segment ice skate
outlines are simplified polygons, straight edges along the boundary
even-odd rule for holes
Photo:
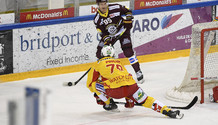
[[[114,103],[113,99],[111,99],[109,104],[107,104],[103,105],[103,107],[106,111],[115,112],[120,112],[120,110],[119,110],[117,105]]]
[[[174,111],[170,110],[169,111],[165,110],[163,110],[163,114],[170,117],[171,118],[173,118],[182,119],[183,117],[185,115],[178,110]]]

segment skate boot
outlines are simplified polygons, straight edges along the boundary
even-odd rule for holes
[[[138,72],[136,72],[137,79],[140,84],[143,84],[145,80],[143,79],[143,75],[140,69]]]
[[[179,110],[174,111],[170,110],[169,111],[165,110],[163,110],[162,114],[163,114],[170,117],[171,118],[173,118],[182,119],[184,115],[182,112],[181,114]]]
[[[103,108],[107,111],[115,112],[119,112],[118,106],[114,103],[113,99],[110,99],[110,103],[108,104],[103,105]]]

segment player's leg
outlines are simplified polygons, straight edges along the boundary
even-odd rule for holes
[[[94,84],[93,82],[92,86],[93,90],[95,93],[95,95],[94,95],[98,104],[102,104],[104,109],[108,111],[118,111],[117,106],[114,102],[113,99],[106,95],[106,90],[105,92],[104,85],[102,83],[98,82],[97,82]]]
[[[104,44],[105,43],[101,40],[98,45],[97,47],[96,56],[98,59],[102,58],[101,53],[101,49],[103,48]]]
[[[147,95],[139,86],[138,89],[135,93],[134,91],[134,94],[131,96],[128,97],[137,103],[142,104],[142,106],[143,106],[147,108],[149,108],[155,111],[163,114],[172,118],[176,118],[179,114],[180,116],[180,112],[179,110],[175,111],[173,111],[161,102],[157,100],[152,97],[148,96]]]
[[[121,48],[122,48],[124,54],[129,60],[129,61],[135,72],[137,77],[137,80],[142,84],[144,81],[142,71],[140,69],[140,65],[136,56],[133,50],[130,36],[130,33],[126,32],[128,33],[123,34],[123,35],[120,39]]]
[[[147,108],[150,108],[155,111],[163,114],[172,118],[183,117],[183,116],[182,112],[181,115],[179,110],[173,111],[161,102],[157,100],[156,100],[152,97],[148,96],[144,103],[142,105]]]

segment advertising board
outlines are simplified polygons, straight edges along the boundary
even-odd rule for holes
[[[32,27],[20,29],[13,30],[14,38],[14,45],[13,52],[14,50],[14,72],[20,72],[36,70],[41,69],[51,68],[63,66],[79,64],[91,62],[96,61],[95,53],[98,42],[97,32],[94,25],[92,21],[86,21],[82,22],[68,23],[66,24],[52,25],[36,27]]]
[[[97,33],[95,26],[92,20],[87,21],[77,22],[71,23],[33,27],[18,29],[13,29],[13,41],[15,41],[13,47],[14,73],[21,72],[37,70],[64,66],[80,64],[92,62],[96,61],[98,59],[95,56],[100,37]],[[166,52],[186,49],[190,49],[191,37],[191,26],[196,23],[207,22],[211,21],[211,7],[202,7],[198,8],[161,12],[152,14],[147,14],[135,15],[133,25],[133,27],[131,31],[132,35],[131,36],[134,49],[137,55],[143,55]],[[119,40],[115,45],[116,55],[120,58],[124,57],[120,45]]]
[[[143,9],[152,8],[158,7],[169,6],[176,5],[180,5],[182,4],[182,0],[135,0],[135,10]]]
[[[74,15],[74,8],[72,7],[68,8],[54,9],[49,10],[37,11],[26,12],[20,13],[20,21],[21,23],[26,22],[39,21],[46,20],[55,19],[64,18],[73,17]]]
[[[79,15],[81,16],[88,15],[92,15],[96,14],[98,6],[95,4],[91,5],[80,6],[79,11]],[[129,8],[129,1],[122,1],[124,2],[119,2],[109,3],[112,4],[116,4],[114,3],[120,4]]]
[[[0,24],[6,24],[15,23],[15,14],[13,13],[9,13],[7,14],[0,14]]]

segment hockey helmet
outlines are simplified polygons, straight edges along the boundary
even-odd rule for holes
[[[103,2],[108,2],[108,0],[96,0],[96,3]]]
[[[115,53],[114,47],[110,45],[106,45],[102,48],[101,52],[101,56],[104,57],[106,57],[111,56],[109,57],[114,57]]]

